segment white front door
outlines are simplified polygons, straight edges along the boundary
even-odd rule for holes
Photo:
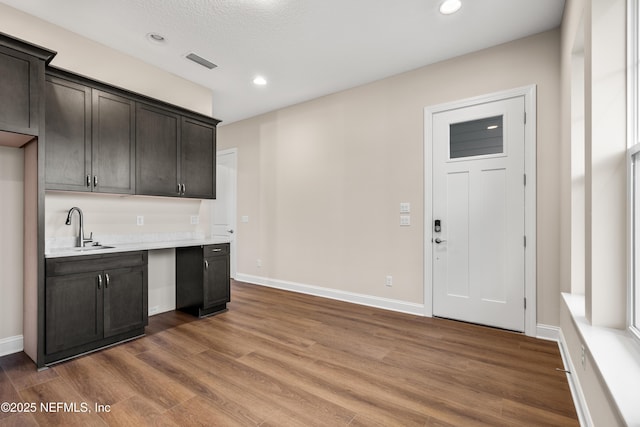
[[[443,111],[433,115],[433,155],[432,159],[433,209],[432,273],[433,277],[433,315],[524,332],[525,322],[525,145],[525,96],[516,97]]]
[[[216,198],[213,202],[211,221],[212,235],[227,238],[231,240],[230,251],[230,268],[231,278],[235,277],[236,271],[236,253],[237,253],[235,241],[236,232],[237,168],[237,150],[233,149],[217,152],[216,177]]]

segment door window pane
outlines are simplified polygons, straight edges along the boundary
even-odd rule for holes
[[[486,155],[503,153],[503,116],[495,116],[471,121],[452,124],[450,126],[450,159]]]

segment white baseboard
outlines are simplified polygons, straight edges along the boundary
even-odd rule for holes
[[[582,390],[576,370],[569,353],[565,339],[561,329],[558,328],[558,344],[564,367],[567,372],[566,375],[576,410],[579,422],[581,427],[592,427],[593,425],[587,406],[585,397]]]
[[[424,305],[397,300],[349,292],[310,285],[244,274],[237,273],[235,279],[236,280],[253,284],[316,296],[373,307],[420,316],[424,316]]]
[[[0,357],[3,356],[23,351],[24,347],[23,338],[22,334],[17,336],[9,337],[0,339]]]
[[[541,324],[537,324],[536,329],[536,338],[552,341],[558,342],[560,334],[560,328],[556,326],[547,325]]]

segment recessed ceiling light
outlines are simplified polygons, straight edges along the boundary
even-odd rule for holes
[[[263,86],[267,84],[267,82],[265,78],[261,76],[258,76],[254,78],[253,81],[254,84],[259,86]]]
[[[166,38],[160,34],[156,33],[148,33],[147,36],[148,40],[149,40],[154,43],[161,44],[166,42]]]
[[[456,12],[460,9],[462,5],[461,0],[446,0],[441,3],[439,11],[443,14],[446,15],[452,14]]]

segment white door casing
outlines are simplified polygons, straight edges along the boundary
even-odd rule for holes
[[[433,107],[425,108],[425,315],[446,317],[520,331],[532,336],[536,335],[535,236],[535,86],[531,86]],[[486,126],[480,119],[489,118],[502,120],[504,144],[502,148],[482,153],[450,151],[450,134],[470,124]],[[434,231],[434,220],[440,220],[441,232]],[[499,132],[501,128],[484,133]]]
[[[237,149],[230,149],[217,152],[216,177],[216,198],[213,202],[211,213],[211,233],[213,237],[218,236],[230,239],[230,268],[231,278],[235,277],[237,269],[236,229],[237,215]]]

